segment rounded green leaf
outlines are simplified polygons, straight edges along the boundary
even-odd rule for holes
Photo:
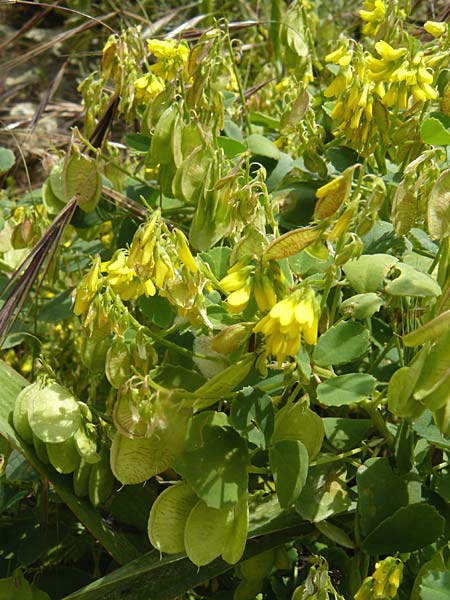
[[[372,375],[361,373],[349,373],[351,374],[342,375],[325,381],[320,384],[317,389],[317,396],[320,403],[329,406],[341,406],[361,402],[371,396],[375,388],[376,380]]]
[[[383,299],[377,294],[373,292],[367,292],[369,293],[358,294],[351,297],[342,302],[339,310],[341,314],[351,316],[352,318],[364,320],[373,316],[381,307],[384,303]]]
[[[412,552],[433,543],[443,533],[445,520],[432,505],[424,503],[415,503],[400,508],[393,514],[380,523],[364,540],[363,547],[366,552],[373,554],[389,555],[399,552]]]
[[[165,490],[159,495],[153,504],[150,513],[148,524],[148,533],[151,544],[161,552],[170,553],[185,552],[184,537],[184,531],[188,517],[195,504],[198,502],[198,498],[188,484],[184,482],[179,482]]]
[[[322,366],[345,364],[357,359],[364,355],[370,347],[369,331],[361,325],[353,322],[341,322],[327,330],[320,338],[313,354],[313,359],[317,365]]]
[[[310,460],[313,460],[319,452],[324,438],[324,427],[321,417],[309,408],[297,402],[293,404],[288,404],[278,411],[276,415],[273,435],[271,441],[273,445],[282,440],[295,440],[299,441],[306,447]]]
[[[398,258],[385,254],[374,254],[372,255],[363,255],[356,259],[349,260],[342,268],[351,287],[358,293],[377,292],[383,290],[385,277],[390,268],[398,262]]]
[[[306,480],[309,462],[308,452],[304,444],[297,440],[278,440],[269,451],[269,462],[273,475],[278,499],[282,508],[289,508],[298,499]]]
[[[67,390],[55,382],[44,387],[40,387],[36,392],[31,403],[31,409],[29,415],[29,422],[32,430],[35,435],[44,442],[49,443],[56,443],[63,442],[73,436],[78,429],[81,421],[81,413],[79,408],[77,399]]]

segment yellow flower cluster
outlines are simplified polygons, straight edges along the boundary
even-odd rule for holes
[[[134,81],[135,97],[138,104],[148,103],[162,92],[166,88],[163,80],[152,73],[148,73]]]
[[[340,66],[339,73],[324,92],[325,97],[337,99],[331,114],[332,119],[337,123],[337,134],[342,133],[347,141],[356,148],[362,151],[370,140],[377,136],[377,126],[373,119],[374,113],[377,109],[377,99],[384,90],[379,87],[377,83],[369,79],[366,64],[361,48],[357,46],[355,51],[348,48],[346,44],[341,44],[337,50],[327,55],[325,60]]]
[[[173,40],[163,40],[151,39],[146,41],[148,49],[157,60],[154,64],[150,66],[150,71],[137,79],[134,83],[134,88],[135,98],[138,104],[148,103],[164,90],[166,82],[173,80],[179,71],[183,71],[186,68],[190,50],[187,45],[183,43],[179,43]]]
[[[396,106],[400,109],[408,108],[409,93],[413,95],[414,100],[421,102],[428,100],[433,100],[437,98],[437,92],[432,86],[434,77],[432,72],[428,69],[427,60],[422,52],[418,52],[413,55],[405,48],[394,49],[391,45],[381,39],[374,46],[380,58],[368,56],[366,60],[368,68],[368,76],[370,80],[379,84],[379,91],[382,99],[386,106]],[[384,86],[389,86],[385,93]],[[435,57],[433,55],[431,63]]]
[[[253,295],[258,307],[261,312],[267,312],[274,306],[277,301],[277,296],[284,295],[284,277],[277,262],[272,261],[268,264],[255,266],[249,257],[245,257],[233,265],[228,271],[226,276],[219,282],[222,289],[229,294],[226,301],[227,307],[231,313],[238,314],[244,311]]]
[[[156,63],[151,66],[150,70],[165,81],[169,81],[173,79],[179,71],[185,69],[189,56],[189,47],[184,43],[179,43],[174,40],[163,40],[151,39],[146,41],[148,49],[157,59]]]
[[[294,357],[300,348],[301,334],[308,344],[317,344],[318,324],[320,313],[319,306],[313,290],[309,288],[302,288],[275,304],[267,315],[260,320],[254,328],[254,333],[263,333],[266,339],[266,348],[268,354],[275,356],[279,367],[288,356]]]
[[[397,596],[398,589],[402,581],[403,569],[403,564],[400,560],[393,557],[388,557],[376,564],[376,569],[372,576],[366,578],[357,592],[354,597],[355,600],[389,600]]]
[[[161,221],[159,211],[155,211],[151,219],[136,231],[129,249],[118,249],[111,259],[102,263],[97,259],[92,268],[79,284],[76,294],[74,310],[75,314],[80,315],[86,312],[96,295],[105,283],[124,301],[134,300],[143,295],[152,296],[158,293],[176,307],[180,316],[186,316],[197,324],[205,321],[206,314],[202,292],[206,280],[190,250],[186,238],[181,230],[174,228],[170,231]],[[100,272],[105,274],[102,278]]]
[[[379,141],[380,136],[385,138],[388,125],[387,108],[394,107],[401,110],[408,109],[411,96],[414,102],[423,102],[436,99],[438,94],[433,86],[434,76],[432,68],[444,59],[444,53],[437,51],[427,55],[423,51],[413,52],[409,47],[394,48],[383,39],[375,43],[376,56],[363,52],[361,46],[355,42],[350,49],[347,42],[342,42],[338,48],[326,56],[326,61],[340,66],[339,72],[324,93],[325,97],[336,99],[331,115],[337,126],[336,134],[343,134],[346,140],[361,152],[371,151]]]
[[[363,33],[371,37],[375,37],[377,34],[385,18],[386,12],[386,4],[385,0],[364,0],[363,5],[364,9],[360,10],[359,14],[362,20],[366,22],[362,29]]]

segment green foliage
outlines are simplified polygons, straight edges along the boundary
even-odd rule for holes
[[[263,19],[254,23],[250,5],[224,8],[224,18],[190,34],[183,27],[148,40],[141,27],[124,25],[106,39],[101,60],[80,84],[85,125],[73,129],[69,148],[50,156],[48,174],[33,194],[16,194],[9,171],[16,161],[10,150],[0,148],[0,173],[8,183],[0,211],[0,273],[4,287],[0,317],[2,341],[0,431],[14,450],[4,449],[0,483],[0,526],[7,542],[0,544],[0,587],[23,589],[24,597],[91,599],[127,597],[131,600],[217,597],[237,600],[319,598],[370,600],[377,598],[439,599],[448,586],[449,561],[450,310],[449,173],[444,159],[449,140],[449,27],[441,22],[424,24],[433,40],[415,33],[420,21],[407,2],[365,1],[362,7],[296,0],[289,5],[277,0],[262,5]],[[47,582],[54,569],[84,570],[89,579],[59,593]],[[38,543],[43,527],[57,531],[61,511],[65,536]],[[79,536],[84,544],[72,561],[69,556]],[[19,523],[20,540],[10,541],[13,523]],[[31,515],[37,507],[49,518],[47,524]],[[43,265],[47,276],[30,293]],[[214,4],[204,2],[201,10],[214,11]]]

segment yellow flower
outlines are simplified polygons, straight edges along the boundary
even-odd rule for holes
[[[183,43],[179,43],[174,40],[165,40],[149,39],[147,43],[148,50],[158,59],[156,63],[149,68],[165,81],[171,80],[175,77],[178,71],[186,67],[190,51],[187,45]]]
[[[137,298],[143,294],[154,295],[156,290],[152,282],[143,282],[136,277],[135,270],[127,265],[127,256],[124,250],[119,250],[113,255],[112,260],[101,263],[101,270],[106,273],[108,283],[115,292],[120,296],[122,300],[126,301]]]
[[[222,288],[225,292],[229,292],[226,302],[228,310],[233,313],[240,313],[245,309],[249,302],[252,290],[252,276],[255,270],[254,266],[249,264],[247,258],[239,261],[229,269],[227,275],[219,282]]]
[[[264,333],[266,340],[267,353],[276,357],[279,367],[285,358],[296,355],[300,347],[302,333],[306,342],[310,344],[316,344],[318,331],[319,307],[313,291],[309,288],[304,288],[293,293],[273,306],[269,313],[258,322],[254,328],[255,333]]]
[[[96,258],[92,267],[88,273],[83,277],[77,288],[76,293],[74,307],[74,315],[81,315],[86,311],[97,292],[98,288],[98,283],[100,271],[100,259]]]
[[[424,25],[424,29],[431,35],[436,38],[441,36],[445,34],[447,31],[447,24],[443,22],[441,22],[427,21]]]
[[[163,80],[152,73],[148,73],[137,79],[134,83],[136,101],[139,103],[146,103],[150,101],[160,94],[165,88]]]
[[[384,0],[366,0],[363,4],[364,10],[360,10],[359,14],[362,20],[367,21],[362,30],[363,33],[371,37],[375,37],[379,29],[385,18],[386,10],[386,4]]]

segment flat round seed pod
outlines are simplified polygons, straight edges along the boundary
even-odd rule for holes
[[[188,484],[182,481],[170,487],[160,494],[153,504],[150,513],[148,524],[148,533],[151,544],[161,552],[172,554],[185,551],[184,538],[184,532],[187,519],[192,509],[199,499]]]
[[[100,460],[100,455],[97,449],[97,442],[95,432],[89,428],[89,424],[85,424],[83,423],[74,435],[74,439],[77,450],[81,458],[88,463],[93,464]]]
[[[111,449],[111,468],[114,475],[122,484],[139,484],[164,471],[170,466],[174,459],[172,450],[169,443],[164,444],[159,435],[157,434],[149,438],[130,439],[121,435],[120,433],[116,433],[114,437]]]
[[[107,449],[103,449],[101,455],[101,459],[91,467],[89,478],[89,499],[94,507],[104,503],[110,496],[114,488],[114,477],[109,464],[109,453]]]
[[[78,452],[73,438],[69,438],[68,440],[58,443],[48,443],[46,447],[49,458],[52,465],[59,473],[64,474],[73,473],[78,467],[80,463],[80,456]]]
[[[229,526],[230,510],[221,510],[208,507],[203,500],[199,500],[191,511],[187,520],[184,535],[184,540],[187,557],[198,567],[206,565],[222,554],[228,536]]]
[[[246,544],[248,531],[248,506],[247,497],[243,497],[230,511],[228,527],[228,533],[225,542],[224,549],[222,553],[222,559],[231,564],[236,564],[241,558],[244,552]]]
[[[15,402],[13,414],[13,423],[15,431],[19,434],[22,439],[31,444],[33,443],[33,432],[30,426],[28,414],[29,414],[31,403],[34,395],[39,387],[37,383],[32,384],[27,386],[20,391]]]
[[[81,415],[77,400],[70,392],[55,382],[44,387],[40,387],[36,392],[31,403],[31,409],[29,413],[29,420],[30,426],[34,434],[44,442],[49,443],[60,443],[72,437],[79,428],[81,420]]]
[[[35,435],[33,433],[33,444],[37,458],[44,464],[49,464],[50,462],[48,455],[47,450],[46,444]]]

